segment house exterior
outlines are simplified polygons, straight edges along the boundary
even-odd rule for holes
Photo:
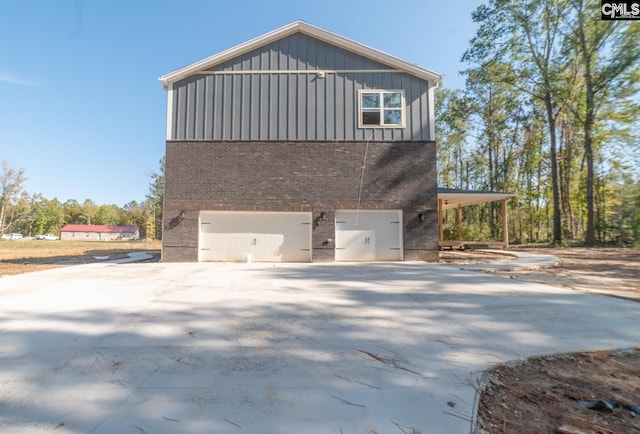
[[[434,124],[434,91],[442,75],[299,20],[276,30],[160,77],[168,93],[162,261],[336,261],[437,260],[438,250],[436,151]]]
[[[80,224],[67,224],[61,230],[60,240],[92,241],[131,241],[139,239],[139,232],[138,227],[132,226],[87,225]]]

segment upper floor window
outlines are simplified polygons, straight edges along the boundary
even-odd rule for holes
[[[359,128],[387,127],[396,128],[403,128],[405,125],[404,94],[403,90],[368,90],[358,90],[359,116]]]

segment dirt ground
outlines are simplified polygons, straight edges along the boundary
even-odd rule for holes
[[[477,432],[494,434],[519,433],[601,434],[622,433],[640,433],[640,347],[626,349],[542,356],[500,365],[486,372],[478,404]],[[552,254],[562,259],[557,266],[545,269],[495,272],[501,276],[569,288],[580,291],[624,298],[631,303],[640,303],[640,249],[620,248],[572,248],[568,249],[528,249],[524,251]],[[441,263],[469,263],[482,262],[487,259],[477,252],[442,252]]]
[[[160,261],[160,242],[143,240],[131,242],[119,242],[54,241],[32,240],[25,239],[18,241],[0,241],[0,277],[38,271],[72,265],[77,265],[101,262],[127,257],[128,253],[143,251],[150,254],[154,257],[144,262]]]
[[[476,432],[492,434],[531,433],[588,434],[640,433],[640,347],[592,352],[542,356],[500,365],[486,372],[479,396]],[[535,248],[526,252],[554,254],[562,260],[557,266],[544,269],[495,272],[499,276],[570,288],[574,290],[624,298],[631,303],[638,303],[640,316],[640,249],[622,248],[587,248],[543,249]],[[51,252],[41,251],[27,255],[0,249],[0,276],[30,272],[55,267],[103,261],[125,256],[130,250],[112,248],[68,250],[62,253],[53,248]],[[466,264],[507,261],[508,257],[471,251],[445,251],[440,253],[440,262],[448,264]],[[159,251],[145,250],[155,255],[150,261],[159,261]],[[596,409],[585,408],[591,405]]]

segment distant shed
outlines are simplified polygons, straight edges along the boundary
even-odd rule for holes
[[[61,229],[60,240],[95,241],[130,241],[139,239],[139,229],[135,226],[90,225],[78,224],[68,224]]]

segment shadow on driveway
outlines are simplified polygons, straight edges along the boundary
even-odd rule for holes
[[[272,265],[268,264],[98,264],[70,267],[0,279],[0,385],[0,432],[111,433],[257,433],[319,433],[382,432],[470,433],[477,381],[482,371],[494,363],[544,353],[631,346],[640,338],[640,321],[635,303],[424,263]]]

